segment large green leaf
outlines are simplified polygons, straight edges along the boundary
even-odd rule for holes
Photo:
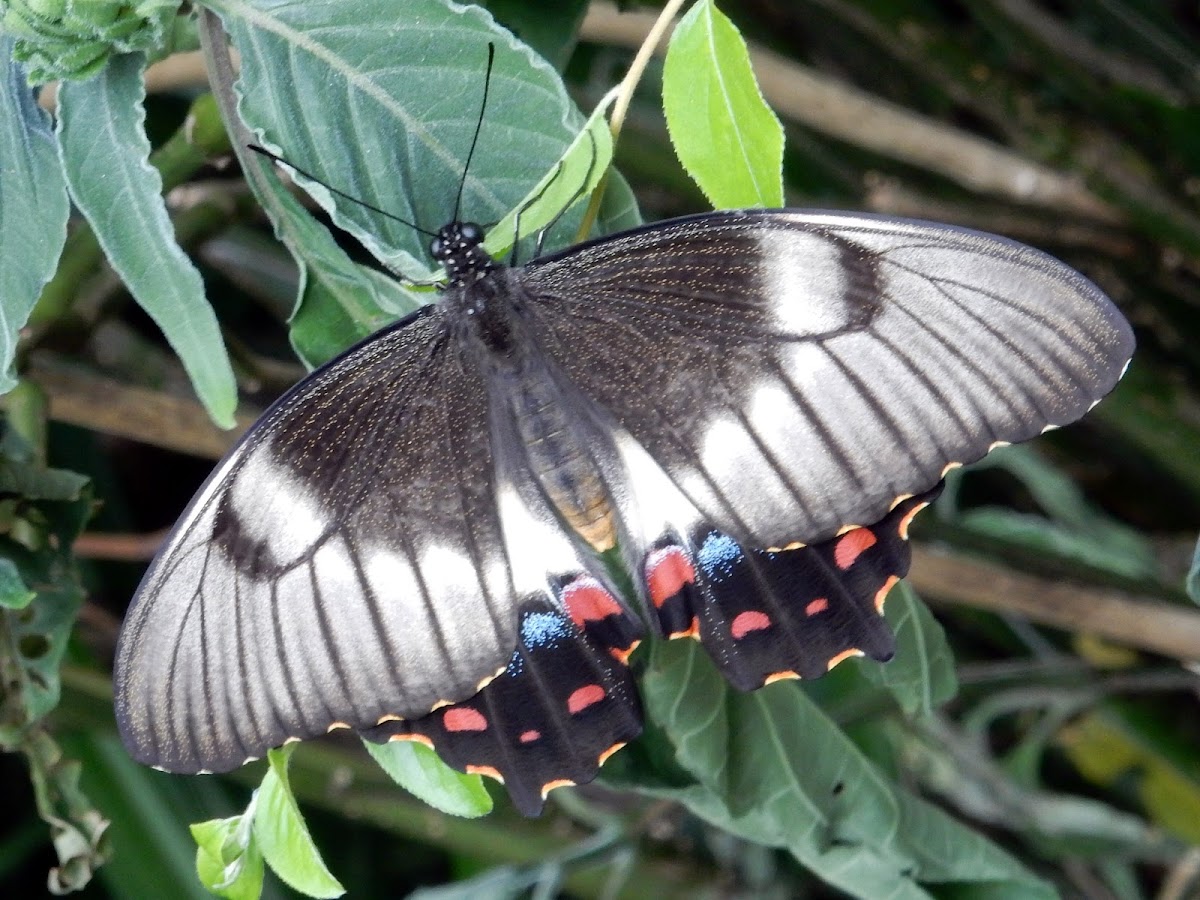
[[[578,39],[578,30],[587,10],[587,0],[559,0],[552,4],[530,3],[525,0],[487,0],[484,4],[500,22],[508,28],[520,39],[538,52],[561,72],[569,59]]]
[[[936,808],[898,789],[879,772],[832,721],[793,683],[778,683],[746,695],[731,691],[700,649],[691,642],[675,641],[656,644],[642,687],[648,716],[655,720],[673,744],[678,763],[696,780],[692,786],[680,788],[649,783],[638,786],[645,792],[678,799],[704,819],[746,839],[784,849],[820,877],[857,897],[928,897],[941,885],[953,885],[976,896],[995,891],[994,896],[1051,897],[1054,893],[1001,850]]]
[[[907,582],[901,581],[889,593],[885,608],[886,617],[896,636],[896,656],[886,664],[864,659],[858,663],[861,672],[869,681],[890,691],[907,715],[929,715],[939,706],[953,697],[957,688],[953,657],[947,644],[943,629]]]
[[[0,237],[0,394],[9,391],[16,383],[11,371],[19,332],[27,320],[41,289],[53,274],[65,241],[69,207],[66,185],[57,156],[56,143],[47,114],[39,108],[26,82],[24,70],[12,57],[13,41],[0,33],[0,56],[7,60],[3,88],[0,92],[0,169]]]
[[[337,243],[326,227],[310,215],[277,177],[248,179],[264,206],[270,211],[276,233],[289,249],[300,268],[301,284],[298,303],[291,321],[291,340],[300,358],[311,367],[324,363],[348,347],[418,306],[423,301],[395,280],[353,261]]]
[[[428,235],[315,185],[312,178],[430,231],[449,221],[462,183],[462,216],[485,224],[501,220],[565,155],[583,122],[554,71],[533,52],[497,26],[484,10],[431,0],[406,2],[399,22],[395,5],[378,0],[349,7],[331,0],[301,4],[216,0],[212,3],[242,55],[240,113],[259,140],[313,177],[296,177],[332,213],[334,222],[354,235],[388,267],[419,281],[437,276],[427,254]],[[421,294],[352,263],[302,208],[289,199],[264,200],[281,235],[303,268],[304,284],[293,327],[293,341],[306,362],[317,364],[434,295]],[[535,233],[558,214],[564,184],[568,198],[578,192],[570,177],[580,166],[568,160],[556,184],[521,216],[521,234]],[[637,214],[627,187],[618,178],[604,207],[604,228],[637,224]],[[471,168],[463,184],[463,170],[480,110],[489,41],[497,46],[490,101]],[[592,183],[608,162],[601,136],[582,150],[594,155]],[[580,217],[578,211],[559,222],[549,240],[568,242]],[[511,227],[500,226],[490,247],[500,252],[511,235]]]
[[[214,314],[205,297],[200,275],[174,240],[172,227],[161,193],[161,177],[148,163],[150,144],[143,130],[145,89],[142,78],[144,59],[140,53],[118,57],[88,82],[64,82],[59,93],[59,132],[61,159],[73,199],[89,221],[107,257],[137,301],[157,323],[180,358],[200,398],[216,423],[231,428],[237,398],[235,381]]]
[[[276,0],[252,4],[243,0],[215,0],[210,5],[220,15],[242,57],[240,113],[266,146],[338,190],[433,232],[459,211],[465,219],[485,224],[500,220],[560,158],[584,122],[554,70],[535,53],[497,25],[485,10],[430,0],[409,0],[400,9],[385,0],[357,3],[349,16],[346,4],[327,0],[298,4]],[[427,235],[300,179],[337,222],[389,267],[419,278],[428,273]],[[490,98],[474,159],[464,181],[463,168],[480,115],[488,42],[497,45]],[[530,234],[545,225],[550,217],[523,216],[523,230]],[[554,234],[562,240],[571,235],[579,214],[565,218]],[[455,209],[461,183],[461,210]]]

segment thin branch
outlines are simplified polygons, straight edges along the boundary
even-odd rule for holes
[[[237,414],[237,427],[228,433],[214,425],[201,405],[194,399],[173,396],[160,391],[127,385],[73,365],[68,365],[48,353],[40,353],[30,357],[28,374],[46,393],[50,401],[50,416],[54,419],[101,433],[130,439],[188,454],[217,459],[228,450],[233,440],[253,422],[257,412],[244,409]]]
[[[913,566],[908,579],[914,588],[932,602],[945,602],[1023,616],[1034,622],[1076,632],[1085,632],[1190,663],[1200,660],[1200,612],[1111,590],[1082,586],[1023,573],[996,564],[948,554],[942,550],[916,544],[913,549]]]

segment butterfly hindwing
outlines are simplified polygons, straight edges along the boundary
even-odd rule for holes
[[[999,238],[952,227],[845,214],[750,210],[715,213],[675,220],[582,245],[529,264],[521,275],[532,337],[577,386],[642,446],[709,523],[744,546],[758,548],[824,540],[846,526],[879,521],[896,497],[932,488],[948,464],[974,461],[998,443],[1022,441],[1079,417],[1112,388],[1133,350],[1129,326],[1102,293],[1082,276],[1039,251]]]
[[[648,596],[666,635],[698,638],[732,684],[742,690],[752,690],[784,677],[817,677],[850,656],[865,656],[885,662],[894,653],[893,635],[881,615],[886,592],[908,571],[911,555],[906,532],[913,517],[940,493],[940,486],[922,495],[904,499],[878,523],[851,529],[825,542],[810,546],[769,550],[746,548],[711,526],[694,529],[687,546],[669,542],[647,553],[644,574]]]
[[[641,626],[594,577],[581,573],[561,586],[558,604],[533,604],[522,611],[519,643],[506,668],[472,698],[411,721],[386,722],[363,735],[372,740],[414,739],[430,745],[448,765],[467,773],[485,774],[503,781],[517,808],[526,815],[538,815],[548,791],[558,786],[591,782],[606,758],[642,731],[641,705],[627,659],[640,640]]]

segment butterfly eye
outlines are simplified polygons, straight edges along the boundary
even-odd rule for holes
[[[441,237],[434,237],[429,244],[429,250],[431,257],[437,260],[443,259],[446,254],[446,246]]]
[[[463,223],[460,232],[462,238],[465,243],[473,245],[481,243],[483,239],[482,229],[478,225],[471,223]]]

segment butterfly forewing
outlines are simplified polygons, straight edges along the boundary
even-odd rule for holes
[[[123,734],[139,759],[176,771],[227,770],[291,737],[314,736],[339,723],[358,728],[373,726],[384,716],[420,716],[438,703],[467,697],[508,661],[517,639],[518,601],[500,525],[487,415],[487,393],[477,370],[463,362],[439,307],[428,307],[315,373],[271,409],[209,479],[148,573],[125,623],[116,669],[117,711]]]
[[[762,210],[718,213],[676,220],[586,244],[526,266],[521,278],[533,337],[572,381],[640,444],[709,523],[752,548],[826,539],[845,526],[881,520],[897,497],[933,488],[948,464],[974,461],[998,442],[1018,442],[1079,417],[1114,386],[1133,350],[1130,328],[1104,295],[1081,275],[1040,252],[996,237],[944,226],[850,215]]]

